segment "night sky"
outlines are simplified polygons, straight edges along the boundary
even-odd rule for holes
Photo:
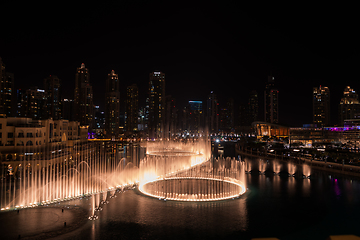
[[[166,74],[166,93],[175,97],[179,108],[183,107],[188,100],[205,100],[211,90],[219,95],[220,105],[224,105],[228,97],[233,97],[236,104],[247,101],[249,92],[256,89],[260,96],[260,112],[263,105],[263,93],[268,74],[273,73],[279,90],[280,106],[280,122],[290,126],[300,126],[304,123],[312,123],[312,88],[321,84],[330,88],[331,95],[333,124],[337,123],[337,109],[344,87],[348,84],[360,93],[359,70],[359,43],[358,24],[360,20],[355,6],[323,5],[263,5],[259,2],[253,5],[245,5],[237,1],[211,1],[199,4],[183,1],[163,1],[117,1],[112,3],[83,1],[77,4],[51,3],[47,5],[32,2],[23,4],[15,3],[1,4],[0,56],[5,64],[7,71],[15,74],[15,88],[27,88],[31,86],[43,87],[43,79],[49,75],[57,75],[62,81],[64,93],[72,98],[76,68],[84,62],[90,73],[90,81],[94,89],[94,103],[103,107],[105,82],[108,73],[113,69],[119,74],[123,98],[126,87],[134,83],[138,84],[140,93],[140,105],[145,105],[149,73],[158,69]]]

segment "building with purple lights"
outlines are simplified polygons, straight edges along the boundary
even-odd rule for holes
[[[345,121],[345,127],[318,127],[314,126],[299,128],[290,128],[290,135],[289,139],[290,145],[294,144],[298,144],[304,147],[312,147],[332,145],[342,145],[348,148],[358,148],[359,144],[360,131],[360,127],[357,123],[352,120],[347,120],[349,121]]]

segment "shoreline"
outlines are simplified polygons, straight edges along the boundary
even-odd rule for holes
[[[360,166],[345,165],[337,163],[331,162],[327,162],[311,160],[304,158],[298,157],[290,158],[288,157],[284,158],[283,156],[279,156],[268,154],[262,154],[264,155],[258,154],[254,154],[239,150],[239,149],[235,148],[235,150],[236,154],[249,156],[254,157],[265,157],[279,160],[284,162],[288,162],[292,160],[298,165],[308,164],[310,166],[314,169],[342,175],[345,176],[355,177],[360,178]]]

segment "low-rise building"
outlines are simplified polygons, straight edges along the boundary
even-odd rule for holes
[[[284,126],[277,124],[265,122],[257,121],[252,123],[252,126],[255,131],[257,138],[261,138],[265,136],[272,138],[276,137],[277,138],[285,138],[289,137],[289,127]]]
[[[42,153],[56,148],[60,149],[65,147],[72,146],[77,143],[87,141],[87,128],[80,127],[79,122],[64,120],[54,120],[50,119],[44,120],[34,120],[30,118],[17,118],[13,117],[7,118],[0,118],[0,150],[1,160],[14,160],[24,155],[42,152]]]

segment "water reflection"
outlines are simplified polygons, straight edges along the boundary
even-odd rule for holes
[[[280,180],[281,182],[280,176],[276,175],[274,175],[273,178],[273,185],[272,183],[273,187],[274,193],[276,193],[280,194],[281,192],[281,187]]]
[[[289,177],[287,183],[287,191],[290,197],[294,195],[296,191],[296,181],[294,177]]]
[[[92,222],[91,231],[91,239],[94,240],[96,239],[96,234],[95,229],[96,229],[95,225],[97,223],[94,221]]]
[[[305,177],[302,181],[302,195],[305,197],[309,197],[310,193],[310,186],[311,184],[310,179],[306,178]]]
[[[311,167],[309,165],[305,164],[302,165],[303,172],[303,176],[306,177],[310,177],[311,173]]]
[[[339,186],[338,183],[338,179],[334,178],[336,179],[333,179],[333,189],[337,199],[339,199],[341,195],[341,191]]]

